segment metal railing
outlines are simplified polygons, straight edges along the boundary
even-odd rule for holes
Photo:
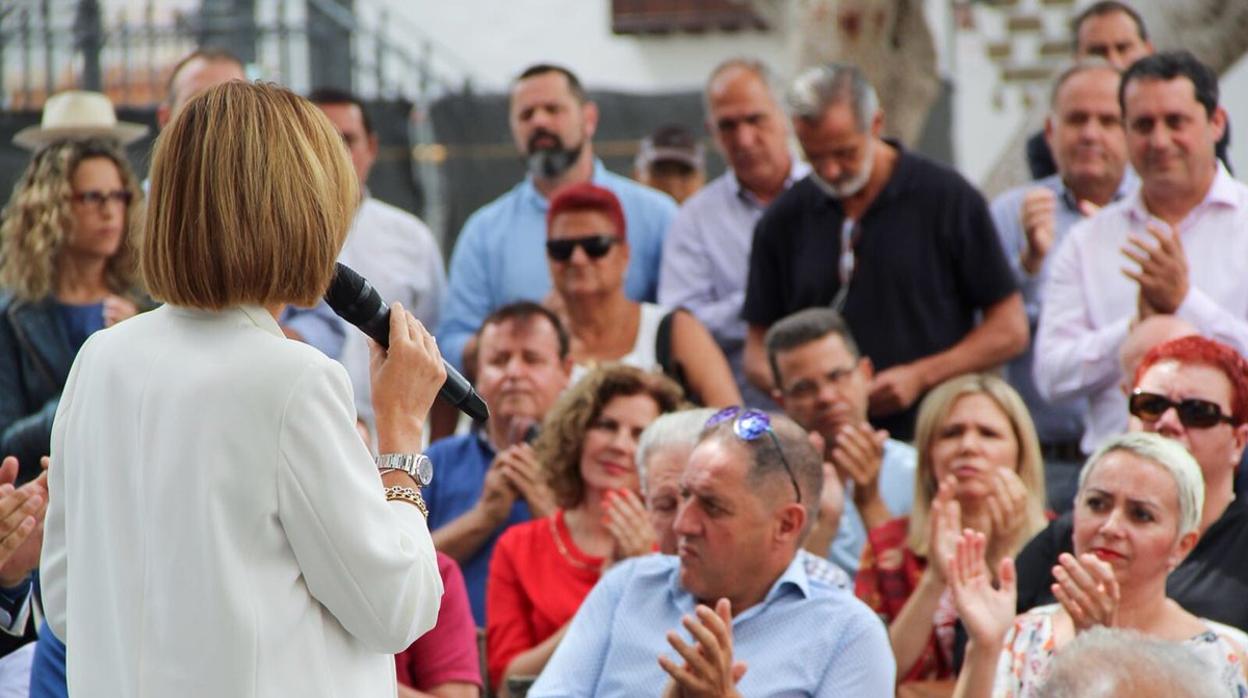
[[[0,0],[0,108],[37,110],[49,94],[71,88],[103,90],[120,106],[149,106],[162,100],[167,73],[179,58],[202,44],[234,49],[247,62],[254,77],[280,82],[300,92],[324,83],[350,88],[367,98],[405,98],[423,102],[444,93],[471,89],[474,73],[453,51],[422,32],[381,0],[347,0],[350,10],[337,0],[189,0],[176,7],[168,0]]]

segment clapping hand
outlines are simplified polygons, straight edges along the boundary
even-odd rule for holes
[[[1012,545],[1027,520],[1027,490],[1020,477],[1011,468],[997,467],[992,470],[989,483],[991,488],[985,499],[985,503],[992,528],[991,533],[993,539],[1000,546],[1008,548]]]
[[[625,558],[646,555],[654,551],[657,539],[643,503],[637,494],[627,489],[609,490],[605,496],[604,506],[606,513],[602,521],[616,541],[613,550],[607,562],[607,566]]]
[[[949,577],[949,584],[958,615],[967,631],[969,638],[981,648],[996,648],[1000,646],[1014,619],[1017,595],[1015,567],[1011,558],[1003,557],[999,569],[999,588],[993,587],[985,559],[986,541],[984,534],[966,529],[957,541],[954,555],[945,562]]]
[[[733,660],[733,642],[731,620],[731,603],[725,598],[720,598],[713,612],[709,607],[699,604],[695,611],[696,619],[685,615],[681,622],[695,640],[695,646],[687,645],[675,631],[669,631],[666,636],[669,643],[685,661],[682,666],[666,656],[660,656],[657,661],[671,677],[663,692],[664,698],[740,698],[735,684],[746,674],[746,663]]]
[[[1026,192],[1021,209],[1021,222],[1025,234],[1026,246],[1020,258],[1020,263],[1027,273],[1033,275],[1037,273],[1055,241],[1057,200],[1053,191],[1044,187],[1036,187]]]
[[[137,305],[129,299],[116,295],[109,295],[104,299],[103,304],[104,326],[109,327],[118,323],[137,314],[138,310]]]
[[[1077,557],[1068,553],[1059,555],[1059,564],[1054,566],[1052,570],[1056,582],[1051,587],[1053,594],[1071,618],[1078,633],[1098,625],[1116,627],[1120,595],[1118,583],[1111,566],[1094,555],[1086,553]]]
[[[961,531],[961,515],[960,506],[955,496],[957,481],[956,475],[949,475],[939,484],[937,493],[931,504],[930,511],[929,542],[929,569],[942,584],[948,584],[948,576],[947,562],[954,558]]]
[[[497,457],[502,475],[511,487],[528,503],[531,514],[534,518],[541,518],[552,514],[556,507],[555,497],[544,480],[541,467],[534,450],[529,444],[521,442],[506,449]]]
[[[883,430],[875,431],[866,422],[846,424],[837,431],[835,445],[831,450],[830,459],[840,475],[853,481],[854,485],[853,499],[856,504],[861,505],[879,496],[878,483],[883,457],[884,445],[888,438],[888,432]]]
[[[0,540],[0,585],[12,587],[20,582],[38,563],[42,539],[42,526],[48,500],[47,496],[46,471],[37,478],[19,488],[13,487],[18,470],[18,460],[12,456],[7,456],[0,465]]]
[[[1124,256],[1138,264],[1138,271],[1124,268],[1122,273],[1139,285],[1140,306],[1146,306],[1147,314],[1174,314],[1189,292],[1188,263],[1179,233],[1173,230],[1167,230],[1156,223],[1150,221],[1145,228],[1155,245],[1146,240],[1132,236],[1121,250]]]

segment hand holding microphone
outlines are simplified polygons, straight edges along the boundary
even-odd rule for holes
[[[365,279],[345,265],[338,263],[335,276],[325,295],[326,302],[340,317],[357,327],[383,348],[389,347],[394,328],[390,310],[383,302],[379,295]],[[437,381],[433,385],[441,384],[438,396],[454,405],[474,420],[480,422],[487,420],[490,414],[485,403],[465,378],[451,366],[441,361],[445,374],[445,382]],[[410,320],[431,343],[432,338],[414,317]],[[374,382],[374,402],[376,403],[376,392],[381,386]],[[435,343],[433,350],[436,356],[440,357]]]
[[[424,420],[447,374],[435,340],[419,321],[396,302],[388,309],[389,325],[389,349],[383,349],[374,342],[371,348],[370,375],[375,418],[378,426],[378,447],[380,453],[415,453],[420,451]]]

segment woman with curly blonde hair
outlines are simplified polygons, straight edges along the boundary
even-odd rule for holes
[[[18,455],[22,471],[19,480],[37,475],[39,457],[48,454],[53,417],[74,356],[90,334],[136,314],[142,294],[137,291],[136,237],[141,224],[142,193],[121,148],[112,139],[88,138],[55,141],[37,152],[22,175],[4,212],[0,232],[0,453]]]
[[[683,400],[682,390],[669,378],[630,366],[611,364],[594,370],[565,392],[544,421],[534,449],[559,507],[553,515],[508,528],[495,546],[487,587],[487,656],[492,685],[504,691],[507,677],[536,676],[552,655],[575,612],[607,566],[626,557],[647,554],[655,550],[655,537],[639,496],[640,484],[634,457],[641,432],[660,415],[679,409]]]

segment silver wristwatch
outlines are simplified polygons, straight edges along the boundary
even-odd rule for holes
[[[379,455],[376,459],[377,466],[381,471],[394,470],[400,470],[410,475],[421,488],[428,486],[432,480],[433,474],[433,464],[429,457],[422,453],[386,453]]]

